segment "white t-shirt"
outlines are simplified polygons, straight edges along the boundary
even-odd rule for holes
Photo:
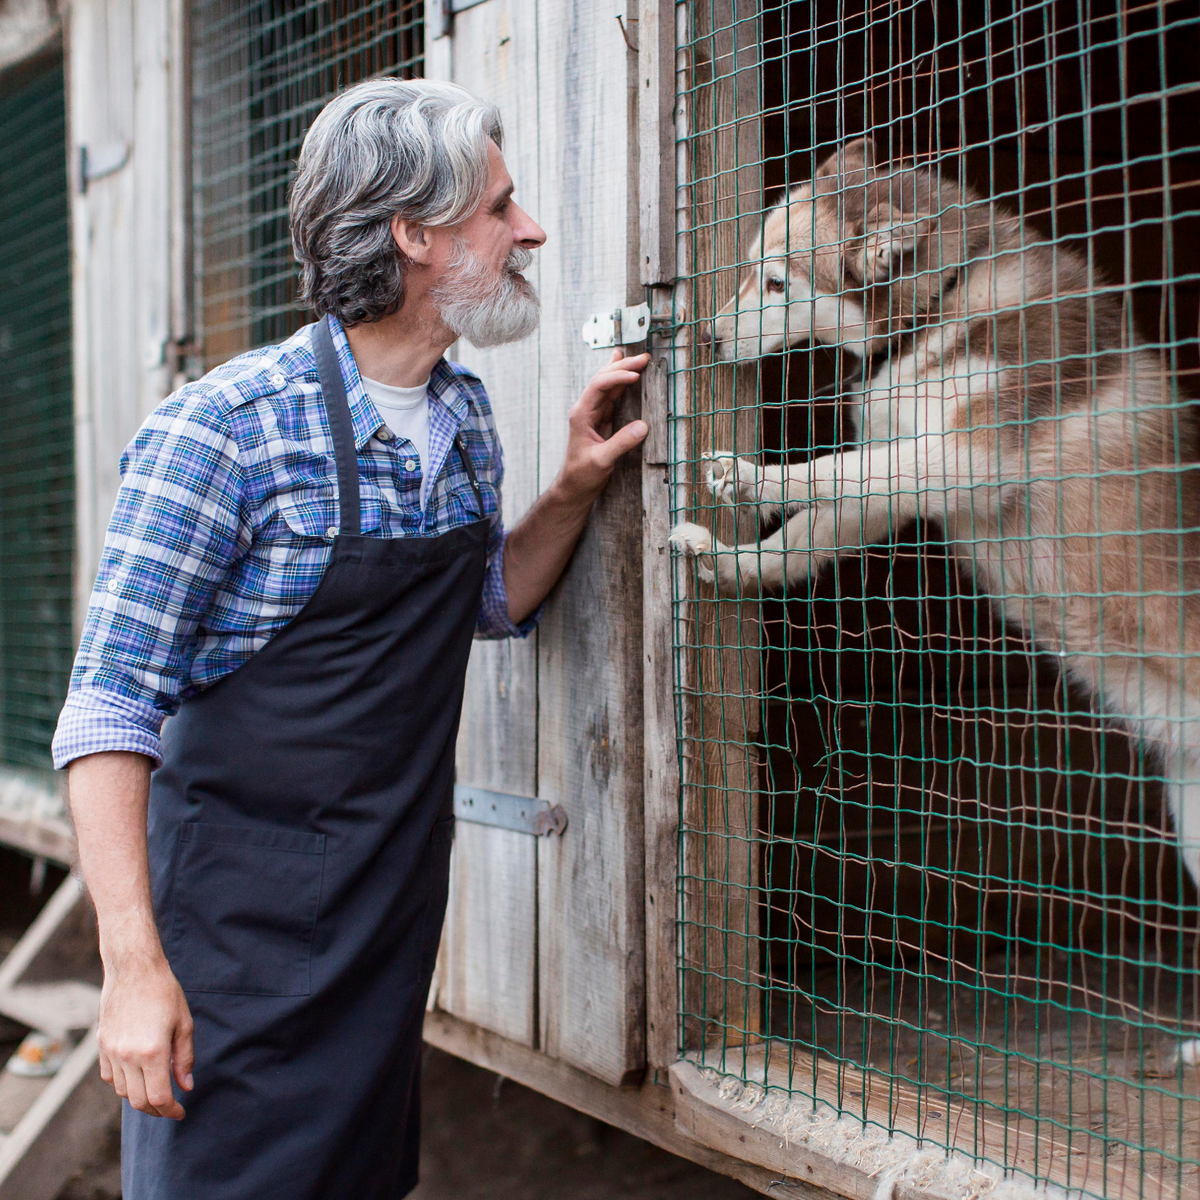
[[[406,388],[390,386],[364,377],[362,381],[367,393],[379,411],[388,429],[399,438],[406,438],[413,444],[422,472],[420,503],[423,511],[427,500],[431,483],[429,472],[429,433],[428,380],[416,387]]]

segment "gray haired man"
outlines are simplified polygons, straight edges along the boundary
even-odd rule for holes
[[[358,85],[328,104],[308,133],[292,198],[292,229],[305,298],[321,319],[284,343],[241,356],[166,399],[124,453],[123,479],[55,745],[56,765],[66,766],[83,870],[96,903],[105,973],[99,1028],[102,1074],[124,1098],[124,1200],[397,1200],[416,1185],[421,1020],[447,899],[454,748],[471,636],[524,636],[561,572],[616,461],[646,436],[641,421],[611,432],[612,404],[647,362],[614,354],[570,411],[567,457],[555,481],[510,533],[500,522],[501,453],[483,383],[442,354],[459,337],[488,346],[525,337],[537,326],[538,299],[521,273],[545,234],[514,202],[496,110],[453,85],[387,80]]]

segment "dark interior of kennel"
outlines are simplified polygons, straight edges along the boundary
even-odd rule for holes
[[[1153,760],[1063,683],[1056,662],[1035,653],[953,566],[934,529],[909,526],[888,546],[846,558],[788,599],[766,601],[759,829],[763,845],[764,1031],[911,1079],[943,1077],[953,1038],[981,1049],[1016,1046],[1023,1023],[1045,1035],[1042,1053],[1068,1053],[1055,1029],[1084,1007],[1099,1023],[1088,1035],[1143,1059],[1156,1053],[1156,1037],[1132,1030],[1138,1022],[1192,1028],[1199,1013],[1195,891],[1177,859]],[[1125,285],[1140,336],[1158,345],[1186,395],[1196,396],[1200,287],[1200,30],[1191,4],[1052,3],[876,6],[817,1],[766,6],[762,18],[764,193],[769,205],[845,140],[867,133],[883,159],[925,158],[1023,213],[1045,236],[1068,240],[1089,254],[1104,277]],[[836,393],[837,355],[800,350],[762,361],[760,375],[764,459],[798,461],[836,449],[845,435]],[[835,394],[810,405],[810,391],[825,385]]]

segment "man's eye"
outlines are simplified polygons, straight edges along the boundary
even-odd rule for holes
[[[785,284],[783,279],[775,278],[768,278],[767,283],[767,291],[773,293],[783,293]]]

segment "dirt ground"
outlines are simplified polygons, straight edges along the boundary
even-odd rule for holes
[[[424,1117],[422,1181],[411,1200],[607,1200],[618,1197],[642,1200],[748,1200],[758,1195],[743,1185],[664,1152],[639,1139],[439,1051],[427,1047],[423,1091]],[[119,1145],[114,1136],[103,1159],[67,1186],[58,1200],[120,1200]]]

